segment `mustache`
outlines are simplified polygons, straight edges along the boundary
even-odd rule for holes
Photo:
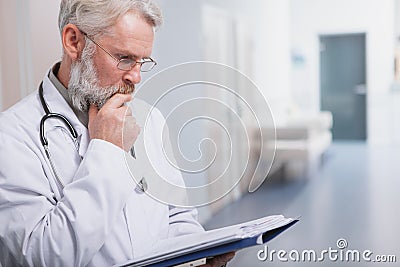
[[[124,85],[120,85],[116,87],[116,92],[114,93],[127,94],[132,94],[135,90],[135,85],[133,84],[122,84]]]
[[[108,100],[116,94],[132,94],[135,90],[135,85],[133,84],[121,84],[123,85],[114,86],[106,88],[98,88],[102,91],[103,95],[102,97],[99,97],[95,99],[90,99],[93,101],[89,101],[88,105],[93,104],[99,108],[97,109],[101,109]]]

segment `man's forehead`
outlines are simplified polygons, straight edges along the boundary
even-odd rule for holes
[[[112,36],[115,43],[122,42],[125,46],[129,44],[133,46],[139,46],[146,49],[153,46],[154,36],[154,30],[152,26],[148,24],[146,20],[141,16],[133,12],[128,12],[117,20],[116,24],[111,27]]]
[[[112,32],[117,35],[126,36],[124,37],[136,39],[145,42],[153,42],[154,36],[154,28],[148,23],[144,17],[140,15],[135,12],[129,12],[124,15],[120,17],[117,21],[112,27]]]
[[[111,43],[114,47],[122,52],[128,53],[132,53],[139,54],[136,56],[144,55],[147,53],[151,52],[153,44],[154,38],[154,31],[152,26],[148,24],[146,20],[141,16],[133,12],[129,12],[116,21],[118,22],[110,28],[111,34],[109,37],[105,37],[105,41]]]

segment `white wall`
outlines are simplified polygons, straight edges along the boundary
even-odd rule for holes
[[[28,89],[30,91],[36,90],[37,87],[50,67],[57,61],[61,60],[62,53],[61,44],[61,40],[58,28],[58,15],[60,0],[36,0],[31,2],[29,12],[30,19],[29,24],[29,30],[32,34],[30,38],[31,40],[32,66],[32,79],[33,87]]]
[[[249,26],[248,33],[251,37],[254,43],[254,51],[252,51],[254,58],[253,74],[249,75],[258,86],[271,105],[272,111],[278,121],[282,118],[281,114],[285,113],[289,104],[291,96],[290,95],[290,35],[289,0],[254,0],[250,1],[234,0],[204,0],[205,3],[219,7],[239,18],[244,18]]]
[[[9,107],[10,103],[16,101],[20,96],[21,86],[20,79],[19,62],[18,37],[17,5],[17,1],[11,0],[2,0],[0,3],[0,45],[1,75],[2,79],[0,80],[2,92],[2,108]]]
[[[200,60],[201,58],[201,33],[200,8],[201,4],[200,1],[174,0],[157,0],[157,2],[161,7],[164,18],[164,23],[157,33],[153,53],[154,58],[156,58],[158,63],[157,70],[160,70],[167,67],[186,62]]]
[[[0,0],[0,34],[1,38],[0,47],[0,57],[1,71],[0,75],[1,103],[0,110],[6,109],[31,92],[35,90],[51,64],[61,58],[60,39],[57,28],[57,23],[58,9],[60,0],[37,0],[33,1],[25,0]]]
[[[200,15],[201,6],[209,6],[219,8],[233,16],[244,20],[250,26],[247,30],[254,43],[254,49],[249,55],[255,55],[253,68],[254,73],[250,74],[244,70],[240,70],[251,77],[259,87],[270,103],[273,112],[277,117],[288,108],[290,96],[290,48],[289,29],[290,25],[289,10],[289,0],[254,0],[250,1],[234,0],[203,0],[199,1],[175,0],[159,0],[165,16],[165,23],[158,33],[154,51],[156,57],[163,67],[179,63],[196,60],[203,60]]]
[[[3,109],[3,85],[2,70],[2,66],[1,53],[0,55],[0,111],[4,110]],[[1,45],[0,48],[1,50]],[[1,31],[0,33],[1,35]]]
[[[291,0],[291,11],[292,49],[303,56],[305,61],[302,66],[293,68],[292,90],[297,104],[304,110],[314,112],[320,110],[319,95],[319,53],[318,34],[363,32],[367,33],[367,84],[368,88],[367,103],[368,141],[372,144],[395,142],[391,124],[390,117],[394,115],[389,111],[390,89],[393,79],[393,60],[394,46],[393,42],[394,24],[394,0]]]

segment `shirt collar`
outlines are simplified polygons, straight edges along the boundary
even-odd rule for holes
[[[72,101],[69,95],[66,87],[61,83],[57,77],[57,74],[59,70],[61,62],[57,62],[50,71],[48,76],[51,82],[64,99],[68,104],[75,114],[81,123],[87,128],[88,126],[88,113],[82,111],[78,109],[73,106]]]
[[[79,154],[82,158],[86,152],[88,145],[90,140],[87,127],[79,120],[77,116],[73,111],[72,107],[68,103],[68,102],[58,90],[53,82],[50,78],[52,72],[52,68],[43,80],[43,94],[46,102],[49,107],[50,112],[58,113],[64,115],[69,121],[77,132],[78,136],[77,140],[79,144]]]

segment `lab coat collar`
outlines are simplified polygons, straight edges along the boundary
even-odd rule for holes
[[[78,136],[77,140],[79,144],[79,149],[78,153],[82,158],[85,154],[89,143],[89,136],[87,128],[81,123],[69,105],[64,98],[58,91],[55,86],[50,80],[47,73],[43,80],[43,94],[46,102],[51,112],[58,113],[64,115],[70,122],[76,131]],[[48,71],[52,71],[51,69]]]

